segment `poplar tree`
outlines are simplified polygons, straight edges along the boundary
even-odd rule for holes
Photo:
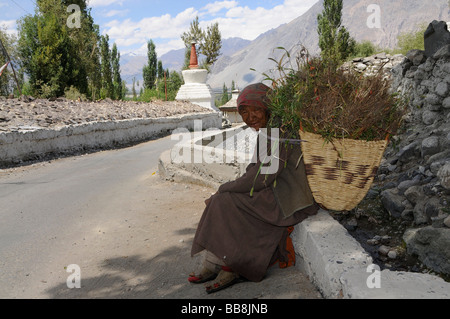
[[[100,45],[101,67],[101,82],[102,86],[101,93],[101,98],[114,98],[114,89],[112,77],[111,56],[111,51],[109,47],[109,36],[106,34],[101,36]]]
[[[356,43],[344,26],[341,26],[342,22],[342,16],[343,0],[324,0],[324,8],[321,14],[319,14],[317,18],[318,22],[319,46],[321,50],[322,59],[326,62],[336,65],[344,60],[351,55],[355,48]]]
[[[158,60],[158,66],[157,75],[158,79],[163,79],[164,77],[164,72],[163,65],[161,60]]]
[[[133,77],[132,82],[132,91],[133,101],[136,101],[137,100],[136,87],[135,88],[136,81],[135,77]]]
[[[111,52],[112,75],[112,76],[114,91],[114,98],[118,100],[124,99],[123,98],[122,85],[122,81],[120,73],[120,52],[118,52],[117,46],[114,42]]]
[[[221,105],[222,105],[226,104],[229,100],[228,95],[228,89],[225,83],[224,82],[223,87],[221,101]]]
[[[150,39],[147,44],[148,52],[147,54],[148,58],[147,65],[144,66],[143,71],[144,88],[148,89],[152,89],[155,87],[155,83],[157,76],[157,57],[155,45],[151,39]]]
[[[72,54],[76,56],[81,70],[79,74],[85,81],[82,85],[83,87],[77,85],[76,86],[81,92],[85,93],[86,89],[83,88],[87,86],[87,95],[94,99],[98,98],[101,86],[100,54],[99,49],[100,33],[98,25],[94,23],[94,20],[91,14],[91,8],[89,8],[86,0],[63,0],[61,1],[64,11],[63,16],[66,21],[71,12],[67,12],[68,5],[78,5],[81,11],[80,23],[80,27],[69,28],[69,34],[72,44]]]

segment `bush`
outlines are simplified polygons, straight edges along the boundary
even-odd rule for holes
[[[59,89],[59,85],[55,83],[44,83],[43,81],[37,80],[36,83],[37,96],[41,98],[46,99],[56,97],[58,96]]]
[[[26,82],[23,83],[21,89],[22,95],[29,96],[33,96],[34,94],[34,93],[30,84],[27,80]]]
[[[184,82],[181,74],[175,71],[172,71],[169,76],[166,80],[167,90],[167,101],[171,101],[175,100],[177,93],[181,86]],[[158,83],[158,88],[161,99],[165,99],[165,86],[164,79],[160,79]]]
[[[398,42],[397,47],[394,51],[396,53],[400,53],[404,55],[410,50],[415,49],[424,50],[424,33],[427,28],[427,24],[420,24],[416,29],[416,31],[401,33],[397,38]]]
[[[357,57],[366,57],[370,56],[374,54],[378,51],[376,47],[372,42],[368,41],[362,41],[364,42],[359,43],[361,42],[356,43],[355,48],[354,55],[352,56]]]
[[[75,86],[70,86],[70,88],[65,90],[65,98],[76,101],[77,100],[85,101],[87,100],[85,95],[80,93],[77,88],[73,87]]]
[[[394,135],[399,127],[406,106],[403,101],[390,94],[388,83],[381,74],[368,77],[355,72],[346,72],[326,64],[318,57],[310,57],[307,50],[303,48],[295,59],[296,68],[285,68],[279,64],[280,79],[272,79],[273,89],[270,94],[272,116],[269,122],[269,127],[279,127],[282,133],[291,138],[298,138],[300,128],[308,132],[319,134],[328,141],[338,138],[349,138],[369,141],[374,140],[382,140],[389,136]],[[290,56],[287,51],[286,56]]]
[[[146,88],[138,97],[137,100],[143,102],[151,102],[152,100],[159,99],[159,92],[155,89],[150,89]],[[164,99],[164,96],[162,96],[162,99]]]

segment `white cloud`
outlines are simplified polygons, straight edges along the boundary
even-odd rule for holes
[[[129,10],[127,9],[125,10],[111,10],[107,12],[106,11],[103,15],[106,17],[120,16],[124,16],[125,14],[129,12]]]
[[[89,6],[95,8],[93,7],[109,6],[115,4],[117,4],[122,5],[125,0],[89,0],[88,3]]]
[[[10,35],[17,35],[18,31],[17,32],[17,27],[16,20],[0,20],[0,29],[3,30],[6,28],[6,33]]]
[[[129,19],[122,21],[114,20],[107,23],[103,32],[108,34],[110,38],[120,47],[141,44],[146,46],[147,40],[152,39],[155,43],[157,39],[166,39],[168,40],[164,46],[158,45],[156,50],[163,51],[184,47],[180,37],[182,33],[189,28],[189,24],[193,21],[198,13],[194,8],[188,8],[174,17],[168,14],[157,17],[144,18],[136,22]]]
[[[142,45],[135,51],[146,51],[146,44],[149,38],[155,42],[158,55],[170,50],[182,48],[183,44],[180,38],[181,34],[189,29],[190,23],[198,16],[202,28],[212,24],[218,22],[222,38],[239,37],[250,40],[254,39],[263,33],[280,25],[291,21],[306,12],[317,0],[285,0],[283,4],[267,9],[259,7],[253,9],[246,6],[240,6],[238,1],[226,0],[209,3],[198,10],[192,7],[188,8],[174,16],[167,14],[157,17],[144,18],[139,21],[133,21],[129,19],[122,21],[114,20],[109,22],[104,30],[119,47]],[[99,5],[108,0],[91,0]],[[166,42],[155,41],[163,38]],[[116,0],[116,3],[123,2]],[[124,47],[124,52],[128,50]]]
[[[239,37],[252,40],[261,34],[282,24],[287,23],[302,15],[304,13],[314,4],[319,0],[285,0],[283,4],[274,7],[270,9],[259,7],[252,9],[247,6],[236,6],[227,11],[225,17],[216,20],[219,24],[219,28],[221,31],[223,38],[234,37]]]
[[[202,12],[202,15],[207,14],[215,15],[219,12],[224,9],[230,9],[235,7],[239,4],[238,3],[237,1],[217,1],[213,3],[208,3],[208,4],[199,10]]]
[[[16,26],[16,20],[0,20],[0,26],[5,27],[8,29],[15,28]]]

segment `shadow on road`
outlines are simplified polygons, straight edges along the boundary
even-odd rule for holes
[[[267,298],[274,299],[321,299],[320,295],[315,288],[305,276],[294,267],[283,269],[273,265],[269,270],[265,279],[260,282],[244,282],[210,295],[206,294],[203,284],[195,285],[187,281],[188,274],[198,267],[201,260],[201,256],[190,257],[190,250],[195,229],[191,228],[184,228],[176,232],[193,236],[189,240],[168,248],[161,253],[151,258],[147,258],[141,255],[123,256],[109,258],[99,265],[102,274],[98,276],[85,278],[81,272],[81,288],[68,288],[66,283],[51,288],[46,291],[50,299],[84,299],[88,298],[99,299],[263,299]]]
[[[93,277],[83,277],[83,269],[81,269],[81,288],[70,288],[64,283],[51,288],[46,291],[50,298],[70,299],[75,298],[106,298],[110,299],[119,298],[200,298],[203,292],[195,288],[202,288],[190,285],[187,281],[188,274],[193,270],[199,258],[191,258],[190,253],[191,241],[170,247],[152,258],[147,258],[141,255],[123,256],[108,258],[99,265],[101,275]],[[188,229],[179,230],[184,234],[191,233],[196,230]]]

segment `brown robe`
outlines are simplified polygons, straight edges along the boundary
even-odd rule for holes
[[[247,279],[256,282],[262,280],[270,264],[278,260],[287,261],[286,240],[288,226],[292,226],[317,213],[318,208],[315,204],[306,181],[303,161],[298,159],[301,153],[299,145],[283,145],[279,149],[280,162],[276,173],[267,175],[258,173],[261,164],[259,160],[255,163],[249,164],[244,175],[236,180],[221,185],[217,193],[211,197],[198,225],[191,252],[192,257],[205,249],[213,253],[236,272]],[[253,186],[253,196],[249,195]]]

